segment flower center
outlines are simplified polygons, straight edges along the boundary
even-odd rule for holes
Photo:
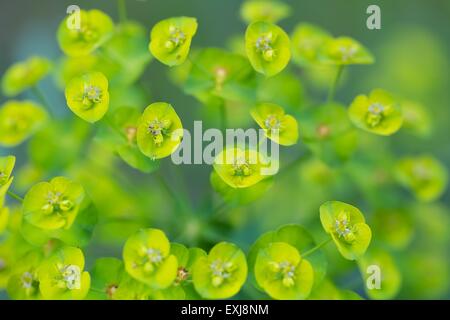
[[[368,112],[366,116],[366,122],[367,122],[369,126],[374,127],[378,125],[383,119],[384,115],[383,114],[385,110],[385,108],[381,103],[375,102],[377,103],[372,103],[368,108]]]
[[[227,72],[228,73],[226,69],[222,67],[217,67],[215,70],[215,80],[216,88],[217,90],[221,90],[224,82],[225,82],[227,76]]]
[[[167,129],[169,128],[171,124],[171,120],[161,120],[155,119],[151,121],[150,121],[148,125],[148,133],[152,135],[153,136],[153,140],[156,146],[160,146],[163,142],[164,141],[164,137],[163,135],[167,133]]]
[[[233,271],[235,268],[234,264],[230,262],[225,262],[218,259],[218,260],[213,261],[210,265],[210,269],[212,273],[212,282],[213,286],[217,287],[221,285],[227,279],[231,276]]]
[[[66,288],[70,290],[77,289],[81,288],[80,287],[81,276],[81,272],[80,268],[76,265],[66,265],[59,269],[61,274],[62,279],[60,280],[59,285],[62,288]]]
[[[25,289],[29,289],[33,287],[33,283],[34,279],[33,275],[29,272],[25,272],[21,275],[20,279],[22,284],[22,287]]]
[[[187,269],[183,267],[179,267],[177,273],[177,278],[176,276],[175,284],[178,285],[184,281],[188,279],[189,275],[189,273]]]
[[[186,40],[186,36],[183,31],[179,28],[174,26],[170,26],[169,29],[169,37],[167,41],[165,43],[165,48],[170,52],[171,52],[183,44]]]
[[[159,249],[149,248],[143,248],[141,254],[143,255],[143,259],[141,264],[143,267],[144,271],[150,273],[154,271],[155,270],[155,266],[157,266],[163,261],[164,257]]]
[[[287,287],[292,287],[295,283],[295,274],[296,266],[293,264],[287,261],[277,262],[273,261],[271,262],[270,263],[270,267],[271,271],[275,272],[282,281],[283,285]]]
[[[54,212],[60,213],[70,211],[73,207],[73,202],[64,197],[62,193],[60,192],[56,192],[50,191],[47,195],[46,203],[42,208],[47,214],[51,214]]]
[[[112,298],[114,294],[117,290],[118,289],[118,285],[114,284],[110,285],[106,288],[106,291],[105,289],[107,295],[109,299],[113,299]]]
[[[137,128],[133,126],[130,126],[125,128],[125,132],[128,142],[131,143],[135,141],[136,140]]]
[[[275,52],[272,46],[272,35],[273,34],[269,33],[258,38],[255,45],[256,49],[256,51],[260,53],[262,56],[264,60],[269,62],[272,61],[275,55]]]
[[[236,159],[233,165],[232,171],[231,174],[235,176],[238,176],[243,177],[251,175],[252,171],[248,162],[245,158],[241,157],[237,159]]]
[[[102,92],[100,88],[96,86],[93,85],[89,85],[85,84],[84,87],[82,98],[82,102],[85,108],[87,109],[91,108],[94,104],[100,103],[102,98]]]
[[[95,42],[98,38],[98,32],[86,23],[82,23],[82,26],[78,33],[78,34],[84,41],[89,42]]]
[[[346,242],[350,243],[354,241],[355,239],[355,235],[352,229],[348,215],[346,212],[341,212],[338,216],[335,221],[335,230],[339,237],[339,238],[343,237]]]
[[[317,127],[317,133],[320,139],[321,138],[325,138],[329,136],[331,131],[329,127],[330,126],[324,125],[326,124],[322,124]]]
[[[280,130],[281,126],[281,122],[276,115],[270,115],[265,119],[264,123],[265,127],[271,131]]]
[[[349,46],[343,46],[339,47],[339,52],[341,53],[341,57],[344,62],[347,62],[351,60],[354,56],[357,51],[357,47],[353,45]]]

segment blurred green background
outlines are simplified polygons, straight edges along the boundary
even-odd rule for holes
[[[423,104],[430,112],[433,130],[431,136],[422,138],[400,133],[388,139],[364,136],[359,154],[382,154],[386,149],[394,156],[430,153],[449,167],[450,161],[450,89],[449,53],[450,49],[450,0],[388,0],[384,1],[350,0],[285,0],[292,8],[292,15],[279,23],[289,34],[298,22],[310,22],[322,27],[336,36],[347,35],[359,40],[376,56],[376,63],[369,66],[348,67],[336,98],[347,106],[356,95],[381,87],[405,98]],[[67,174],[79,178],[99,207],[101,214],[112,218],[97,227],[93,244],[85,252],[89,264],[99,256],[120,256],[122,244],[132,231],[141,226],[154,226],[165,230],[171,239],[177,238],[176,226],[179,222],[174,201],[162,189],[154,175],[144,175],[111,158],[108,153],[95,145],[81,149],[78,162],[58,169],[51,174]],[[286,223],[299,223],[308,227],[319,239],[324,236],[319,223],[318,208],[324,201],[335,199],[357,204],[370,218],[378,208],[372,205],[360,185],[340,170],[327,168],[324,173],[312,160],[292,169],[292,173],[279,178],[265,196],[252,204],[231,210],[226,217],[226,234],[212,234],[209,239],[233,241],[246,250],[259,235]],[[403,284],[398,298],[450,298],[450,241],[450,194],[448,189],[438,202],[418,205],[410,194],[392,193],[375,182],[370,192],[376,198],[401,207],[415,217],[414,232],[406,246],[389,248],[403,277]],[[19,0],[2,2],[0,37],[0,70],[2,74],[9,65],[32,55],[42,55],[57,61],[61,55],[56,39],[56,29],[65,16],[67,5],[76,4],[83,9],[99,8],[118,22],[116,0],[81,1]],[[239,17],[240,0],[127,0],[128,17],[143,24],[148,31],[158,21],[167,17],[183,15],[197,17],[199,29],[192,47],[224,47],[232,36],[245,33],[246,24]],[[153,60],[143,75],[138,91],[152,97],[142,107],[155,101],[166,101],[174,105],[185,126],[192,129],[192,121],[202,118],[202,105],[171,82],[167,67]],[[163,178],[181,194],[185,193],[199,217],[208,214],[204,200],[213,192],[209,180],[211,168],[205,165],[176,167],[167,158],[162,165]],[[363,283],[355,265],[341,259],[331,246],[329,250],[329,275],[340,288],[355,290],[364,296]],[[0,156],[12,153],[18,158],[16,189],[23,194],[30,186],[34,174],[43,179],[33,168],[26,143],[12,150],[0,149]],[[66,107],[63,92],[57,88],[52,77],[47,77],[41,85],[54,111],[60,118],[73,117]],[[312,77],[290,64],[292,71],[299,75],[306,96],[311,100],[322,101],[328,90]],[[368,30],[366,26],[366,8],[371,4],[379,4],[382,14],[382,30]],[[61,152],[60,144],[71,150],[70,139],[52,137],[47,147],[45,138],[34,144],[36,149],[41,147],[49,152]],[[190,219],[186,225],[187,236],[179,240],[197,245],[196,235],[205,231],[197,219]],[[288,163],[306,149],[301,143],[292,149],[282,151],[282,165]],[[377,172],[368,170],[363,172],[370,181]],[[314,169],[324,175],[324,181],[317,182]],[[384,158],[380,156],[377,168],[382,170]],[[252,292],[244,292],[241,297],[254,297]],[[253,123],[249,116],[243,123],[249,126]],[[214,194],[214,203],[221,203]],[[8,99],[0,96],[1,104]],[[25,93],[21,97],[33,98]],[[210,243],[204,241],[205,250]]]

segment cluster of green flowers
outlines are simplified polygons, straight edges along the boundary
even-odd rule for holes
[[[109,215],[95,206],[84,186],[73,179],[59,176],[38,184],[58,169],[70,171],[68,163],[79,155],[80,145],[90,137],[86,124],[98,127],[95,141],[110,149],[129,166],[144,173],[158,171],[160,159],[168,157],[178,148],[183,138],[183,124],[175,108],[167,102],[155,102],[142,109],[132,89],[153,57],[170,68],[170,75],[175,84],[221,118],[226,127],[226,113],[233,106],[244,106],[245,118],[253,120],[273,142],[292,149],[302,142],[319,161],[307,164],[309,179],[329,179],[328,166],[339,166],[351,160],[358,146],[358,139],[367,133],[376,136],[390,136],[404,128],[418,135],[426,134],[429,126],[426,109],[414,102],[404,100],[382,89],[374,89],[367,95],[357,95],[347,108],[334,100],[334,93],[341,74],[348,65],[371,64],[375,58],[360,42],[348,37],[336,37],[317,26],[301,22],[289,36],[277,23],[290,14],[290,7],[278,1],[248,0],[242,5],[241,16],[248,25],[246,33],[238,37],[229,50],[214,48],[190,49],[199,26],[193,17],[174,17],[160,21],[151,29],[149,41],[144,26],[128,20],[115,25],[111,18],[99,10],[81,11],[81,29],[70,29],[67,23],[68,17],[62,21],[57,33],[58,42],[65,55],[56,66],[45,58],[35,57],[11,66],[2,77],[2,90],[5,96],[13,97],[28,89],[38,90],[37,84],[52,71],[56,72],[57,84],[65,89],[66,105],[81,123],[64,130],[67,122],[56,124],[44,99],[38,104],[32,101],[10,100],[0,107],[0,147],[16,147],[33,136],[30,146],[33,161],[41,165],[34,171],[30,170],[22,181],[28,191],[22,200],[10,190],[15,156],[0,157],[0,233],[6,240],[0,240],[0,288],[5,287],[11,299],[223,299],[237,295],[249,278],[254,287],[265,297],[276,299],[313,299],[332,296],[343,299],[360,298],[355,292],[336,289],[327,276],[327,260],[322,246],[332,241],[343,259],[356,261],[364,278],[366,267],[376,262],[386,268],[388,276],[382,280],[387,289],[377,293],[367,292],[371,298],[392,298],[398,293],[400,279],[397,268],[390,255],[377,247],[369,251],[372,232],[360,210],[352,205],[338,201],[328,201],[320,207],[320,221],[327,237],[321,244],[301,225],[286,225],[261,235],[246,254],[235,244],[223,241],[199,248],[169,241],[165,233],[158,229],[142,229],[129,236],[123,248],[122,259],[100,257],[89,272],[85,271],[83,248],[90,242],[99,217]],[[246,146],[226,146],[217,155],[210,176],[211,185],[226,206],[237,207],[254,201],[267,193],[279,173],[267,176],[260,172],[269,164],[260,151]],[[447,185],[447,170],[438,160],[428,155],[401,158],[389,166],[395,184],[407,188],[420,202],[430,202],[440,198]],[[288,69],[291,62],[306,70],[324,68],[336,74],[327,100],[300,110],[299,85]],[[62,133],[61,140],[73,142],[77,147],[52,159],[44,152],[50,142],[40,143],[54,132]],[[384,239],[401,247],[411,236],[408,228],[401,239]],[[20,208],[5,203],[6,194],[22,202]],[[103,197],[115,197],[106,184],[114,184],[106,177]],[[184,211],[184,203],[180,201],[180,216]],[[127,103],[120,101],[126,95]],[[375,219],[375,225],[384,224]]]

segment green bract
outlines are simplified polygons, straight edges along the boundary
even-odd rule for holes
[[[88,292],[90,287],[90,276],[88,272],[83,271],[85,262],[83,254],[80,249],[72,247],[63,247],[59,249],[47,259],[43,261],[38,270],[39,289],[44,299],[79,300],[84,299]]]
[[[338,104],[332,103],[311,108],[301,115],[299,122],[301,138],[312,151],[316,155],[322,160],[328,164],[333,165],[340,164],[348,160],[355,150],[358,142],[358,138],[356,130],[352,125],[348,117],[346,108]]]
[[[34,86],[49,73],[52,65],[48,59],[36,56],[28,59],[22,62],[17,63],[8,68],[2,78],[2,91],[7,96],[15,96],[28,88]]]
[[[255,74],[251,66],[245,58],[240,55],[228,52],[221,49],[212,48],[208,48],[202,50],[195,55],[187,80],[184,84],[184,88],[186,92],[200,98],[203,95],[212,95],[235,101],[253,101],[255,94]]]
[[[173,107],[170,104],[162,102],[156,102],[147,107],[138,121],[137,128],[137,144],[142,153],[152,159],[158,159],[166,157],[172,154],[180,144],[183,134],[183,130],[181,121]]]
[[[42,182],[35,185],[29,190],[24,199],[23,208],[24,219],[31,224],[42,229],[51,230],[63,228],[67,229],[71,227],[76,218],[85,195],[83,188],[80,184],[72,181],[64,177],[57,177],[48,182]]]
[[[160,21],[151,30],[149,49],[153,56],[161,62],[169,66],[174,66],[182,64],[188,56],[192,39],[197,30],[197,22],[195,18],[187,17],[175,17]]]
[[[12,172],[15,164],[16,158],[13,156],[7,156],[5,157],[0,157],[0,209],[3,207],[4,201],[5,196],[13,180],[13,178],[11,175]]]
[[[240,12],[242,18],[246,23],[250,23],[259,21],[263,21],[272,23],[276,23],[281,20],[289,16],[291,12],[291,8],[286,4],[280,1],[272,0],[247,0],[242,4]]]
[[[214,246],[209,253],[207,257],[202,257],[195,263],[193,271],[193,280],[195,289],[202,297],[210,299],[223,299],[231,297],[238,293],[245,282],[247,277],[247,264],[245,254],[236,245],[225,242],[221,242]]]
[[[383,210],[377,210],[374,216],[372,225],[374,232],[377,236],[377,239],[382,241],[391,247],[397,249],[405,249],[411,241],[414,235],[414,226],[411,214],[407,210],[401,209],[385,209]]]
[[[337,201],[330,201],[323,204],[320,208],[320,219],[324,229],[332,238],[343,257],[349,260],[355,260],[360,258],[366,251],[371,241],[371,231],[359,209],[351,205]]]
[[[285,114],[283,108],[275,104],[269,103],[260,103],[251,110],[251,115],[261,128],[263,128],[267,137],[280,144],[285,146],[289,146],[297,143],[298,137],[298,126],[297,121],[293,116]]]
[[[270,175],[266,172],[268,165],[268,161],[257,151],[249,149],[242,149],[238,147],[227,147],[216,156],[214,163],[214,169],[223,181],[233,188],[246,188],[254,185]]]
[[[305,299],[309,295],[313,285],[314,273],[313,269],[308,260],[302,258],[297,249],[287,243],[279,242],[270,243],[266,248],[260,250],[257,256],[255,264],[255,276],[258,283],[272,298],[279,299],[294,299],[292,300]]]
[[[47,113],[41,106],[30,101],[21,101],[11,100],[0,106],[0,146],[13,147],[21,143],[37,131],[44,123],[47,119]]]
[[[9,219],[10,215],[9,208],[7,207],[2,207],[2,204],[0,204],[0,234],[1,236],[8,226]]]
[[[84,56],[89,54],[100,46],[111,37],[114,27],[113,22],[109,16],[99,10],[91,10],[89,11],[81,10],[78,12],[76,11],[72,14],[64,19],[61,23],[58,30],[57,36],[60,47],[65,54],[69,56]],[[77,24],[78,16],[79,13],[79,26]]]
[[[123,257],[126,271],[134,278],[142,282],[155,289],[163,289],[169,287],[175,280],[177,276],[177,270],[178,266],[177,259],[174,255],[170,253],[170,243],[166,236],[161,230],[155,229],[142,229],[130,237],[126,242],[123,251]]]
[[[91,285],[91,290],[88,296],[89,299],[112,299],[112,300],[116,298],[116,293],[121,285],[124,278],[124,272],[125,272],[123,263],[121,260],[114,258],[101,258],[96,260],[93,268],[90,273],[92,278]]]
[[[292,50],[293,60],[301,66],[305,66],[313,64],[318,63],[318,55],[323,45],[332,38],[330,34],[326,31],[319,27],[311,24],[305,23],[299,23],[295,28],[291,37]]]
[[[171,253],[178,259],[178,265],[177,276],[173,284],[168,288],[155,293],[153,296],[157,299],[187,299],[189,300],[201,298],[195,290],[192,279],[193,268],[199,259],[208,256],[204,250],[197,248],[193,248],[187,249],[184,245],[176,243],[171,243]]]
[[[374,63],[374,58],[370,52],[363,46],[360,43],[353,39],[348,37],[340,37],[338,38],[330,39],[323,44],[319,53],[319,61],[323,63],[334,65],[368,64]]]
[[[107,113],[109,106],[109,101],[108,80],[101,72],[92,72],[71,80],[67,86],[65,91],[65,95],[68,107],[78,116],[84,120],[92,123],[101,119]]]
[[[19,259],[13,267],[13,271],[8,281],[7,288],[8,295],[13,299],[18,300],[39,299],[41,296],[39,289],[38,268],[43,258],[42,254],[37,251],[31,251]]]
[[[139,149],[137,143],[137,129],[138,121],[141,115],[140,111],[138,109],[130,107],[121,107],[114,111],[111,115],[110,123],[114,126],[114,128],[105,132],[105,140],[111,140],[113,150],[130,166],[143,172],[149,173],[159,168],[159,162],[148,158]]]
[[[402,110],[400,104],[395,101],[390,94],[383,90],[379,89],[376,89],[371,92],[369,96],[361,95],[357,96],[353,101],[348,110],[350,119],[355,126],[366,131],[385,136],[391,135],[399,130],[403,122]]]
[[[247,29],[245,39],[246,52],[249,60],[255,70],[269,77],[281,72],[288,64],[291,56],[290,49],[290,41],[288,35],[279,26],[266,22],[253,22]]]
[[[271,243],[284,243],[289,245],[296,249],[299,254],[303,254],[317,246],[313,238],[306,229],[299,225],[290,224],[282,226],[276,230],[265,233],[259,237],[251,247],[248,256],[248,263],[250,270],[255,270],[256,266],[256,261],[259,253],[262,249],[266,249]],[[327,262],[323,250],[317,250],[308,254],[308,261],[314,270],[314,279],[313,283],[314,287],[318,286],[322,281],[325,275],[327,267]],[[254,285],[260,290],[265,291],[265,290],[259,283],[252,273],[251,278]]]
[[[403,115],[404,120],[402,128],[403,128],[416,135],[421,136],[428,137],[432,130],[432,125],[430,117],[428,110],[422,105],[416,102],[410,101],[402,101],[401,104]]]
[[[396,168],[396,177],[402,185],[411,190],[418,199],[425,202],[433,201],[439,198],[445,190],[448,182],[448,174],[447,170],[439,161],[432,157],[427,155],[412,157],[406,157],[398,161]]]
[[[402,275],[399,271],[394,260],[389,253],[379,248],[368,250],[366,254],[358,262],[359,268],[365,284],[364,287],[367,294],[370,298],[383,300],[395,298],[399,291],[401,285]],[[380,281],[378,284],[376,278],[378,276],[380,277]]]

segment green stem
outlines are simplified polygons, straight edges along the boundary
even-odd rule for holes
[[[328,239],[319,244],[313,248],[309,250],[303,254],[302,253],[302,258],[305,258],[321,248],[327,244],[333,239],[329,238]]]
[[[327,101],[329,103],[334,101],[334,98],[338,83],[343,71],[344,67],[344,65],[339,65],[337,69],[335,77],[333,82],[330,88]]]
[[[127,20],[127,10],[125,0],[117,0],[117,4],[119,15],[119,19],[121,23],[125,23]]]
[[[22,203],[23,203],[24,199],[15,193],[11,191],[8,190],[7,193],[9,196]]]
[[[51,115],[52,111],[49,103],[48,101],[43,93],[37,85],[31,87],[31,89],[33,93],[39,101],[47,110]]]

